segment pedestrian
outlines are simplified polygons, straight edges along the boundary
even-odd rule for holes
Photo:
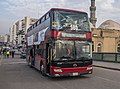
[[[7,58],[9,58],[10,52],[8,50],[7,52],[6,55],[7,53]]]
[[[4,58],[6,58],[7,52],[7,50],[5,49],[3,49],[3,54]]]
[[[14,53],[16,52],[12,51],[11,52],[12,58],[14,58]]]

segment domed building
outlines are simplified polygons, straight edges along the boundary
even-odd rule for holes
[[[104,22],[97,28],[92,28],[92,29],[93,39],[92,37],[93,41],[93,52],[108,52],[115,53],[120,52],[120,24],[112,20],[108,20]]]
[[[91,0],[90,13],[90,19],[92,31],[93,37],[92,36],[93,46],[93,52],[104,52],[111,53],[109,52],[114,53],[120,52],[120,24],[112,20],[108,20],[104,22],[97,28],[96,27],[97,18],[96,17],[96,9],[95,0]]]
[[[99,28],[106,29],[111,29],[120,30],[120,24],[112,20],[108,20],[104,22],[99,26]]]

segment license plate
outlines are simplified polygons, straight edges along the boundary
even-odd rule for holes
[[[73,73],[73,76],[77,76],[79,74],[77,73]]]

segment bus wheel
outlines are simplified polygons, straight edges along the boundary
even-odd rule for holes
[[[44,65],[42,63],[40,66],[40,71],[43,76],[45,76],[44,67]]]

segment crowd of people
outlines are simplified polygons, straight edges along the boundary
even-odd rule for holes
[[[2,53],[5,58],[9,58],[11,55],[13,59],[14,57],[15,52],[11,50],[3,49],[1,55]]]

